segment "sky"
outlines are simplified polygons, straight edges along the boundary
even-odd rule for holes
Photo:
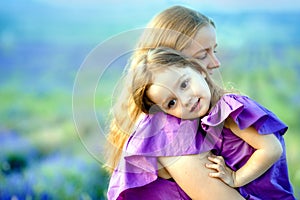
[[[212,10],[217,10],[227,12],[254,10],[277,11],[300,11],[300,1],[296,0],[268,0],[264,1],[258,0],[249,0],[245,1],[237,0],[150,0],[90,0],[73,0],[71,4],[69,0],[32,0],[34,1],[41,2],[54,5],[65,6],[87,6],[101,4],[105,5],[112,4],[117,7],[120,7],[126,4],[127,5],[151,5],[164,6],[162,5],[182,4],[189,5],[195,7],[200,7],[200,5],[203,9]]]

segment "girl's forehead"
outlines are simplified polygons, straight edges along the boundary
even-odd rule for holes
[[[161,83],[159,84],[166,83],[171,83],[176,81],[177,80],[181,77],[195,72],[195,70],[189,66],[185,66],[183,67],[170,67],[162,69],[160,69],[153,74],[153,84],[154,84]]]
[[[162,75],[171,76],[175,74],[180,74],[184,73],[189,66],[174,66],[176,65],[172,66],[157,68],[154,72],[154,77],[158,75]]]
[[[174,77],[172,78],[174,78],[179,75],[183,73],[183,70],[181,68],[175,67],[168,67],[166,68],[162,68],[155,70],[153,78],[154,80],[154,82],[158,80],[160,80],[164,78]]]

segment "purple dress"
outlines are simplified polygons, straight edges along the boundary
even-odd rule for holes
[[[159,178],[157,173],[159,169],[157,158],[161,156],[176,156],[192,154],[197,154],[201,152],[206,152],[212,149],[213,145],[201,145],[204,141],[200,141],[205,137],[197,137],[198,133],[197,130],[199,126],[199,120],[184,120],[162,113],[157,113],[154,115],[148,115],[140,121],[135,131],[130,137],[124,147],[120,162],[118,166],[114,171],[110,180],[107,196],[109,200],[122,199],[126,199],[133,200],[137,199],[150,200],[173,200],[181,199],[186,200],[190,199],[184,191],[173,181]]]
[[[287,126],[282,122],[271,112],[253,100],[247,98],[249,97],[230,94],[231,95],[225,95],[210,112],[210,113],[201,120],[202,127],[207,133],[207,137],[214,138],[216,144],[214,148],[217,155],[222,155],[227,165],[235,171],[242,167],[244,165],[255,150],[244,141],[231,132],[231,130],[223,127],[224,121],[229,116],[236,122],[240,129],[244,129],[251,126],[257,130],[259,134],[273,134],[277,137],[281,144],[283,149],[283,153],[277,162],[261,176],[253,181],[244,186],[239,188],[239,192],[247,199],[251,199],[255,200],[259,199],[264,200],[279,199],[290,200],[294,200],[293,191],[290,181],[289,182],[285,145],[283,135],[287,130]]]
[[[108,190],[108,200],[123,199],[164,200],[183,199],[185,200],[190,199],[184,191],[173,181],[159,178],[157,174],[159,167],[156,159],[161,156],[179,156],[184,155],[197,154],[213,150],[216,154],[224,156],[227,165],[235,170],[241,167],[248,159],[255,150],[242,140],[237,137],[229,130],[222,126],[225,119],[230,116],[235,120],[241,129],[253,126],[257,129],[260,134],[275,134],[279,139],[284,148],[284,152],[279,160],[263,175],[259,178],[243,187],[239,188],[239,192],[247,199],[294,199],[291,185],[288,178],[283,137],[281,136],[286,132],[287,128],[275,115],[252,100],[244,96],[232,95],[225,95],[217,104],[208,115],[201,119],[201,126],[199,126],[199,120],[184,120],[162,113],[157,113],[154,115],[148,115],[140,121],[135,131],[130,137],[124,147],[120,162],[111,177]],[[204,132],[201,127],[208,132]]]

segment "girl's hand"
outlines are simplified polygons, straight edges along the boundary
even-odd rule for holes
[[[236,187],[235,184],[235,172],[233,171],[228,167],[226,165],[223,157],[221,156],[210,155],[208,158],[208,160],[212,161],[212,163],[207,163],[206,166],[207,168],[216,170],[218,172],[213,172],[209,173],[209,176],[212,177],[221,179],[222,181],[231,187]]]

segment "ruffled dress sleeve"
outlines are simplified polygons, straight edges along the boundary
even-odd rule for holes
[[[242,130],[251,126],[255,128],[259,134],[274,134],[278,138],[284,148],[284,142],[282,136],[287,130],[289,128],[273,113],[255,101],[246,96],[231,94],[227,94],[222,97],[213,108],[208,115],[201,119],[201,127],[206,131],[208,135],[220,138],[221,143],[216,143],[214,148],[217,155],[221,155],[225,158],[226,163],[231,169],[236,170],[243,166],[251,156],[255,149],[237,136],[229,129],[225,128],[224,125],[226,118],[231,117],[239,127]]]
[[[202,145],[204,138],[200,131],[198,133],[199,119],[191,120],[183,120],[166,114],[161,112],[153,115],[148,115],[140,121],[134,133],[130,137],[124,147],[124,150],[118,167],[114,172],[111,178],[108,193],[108,199],[116,199],[124,191],[131,188],[140,187],[155,181],[158,177],[157,172],[159,168],[157,160],[158,157],[167,156],[177,156],[195,154],[208,151],[212,149],[212,145],[206,144],[207,145]]]
[[[251,126],[255,128],[259,134],[273,134],[277,137],[283,148],[283,152],[280,158],[262,175],[256,179],[238,189],[241,195],[248,199],[289,199],[294,200],[292,187],[289,181],[288,170],[287,166],[285,144],[283,136],[286,132],[288,128],[276,115],[255,101],[245,96],[232,94],[228,94],[223,96],[213,108],[208,115],[201,120],[201,125],[208,135],[214,135],[221,138],[222,142],[217,144],[215,147],[219,155],[223,156],[227,166],[235,171],[241,168],[246,163],[253,153],[255,149],[233,133],[230,129],[223,127],[226,118],[231,117],[239,127],[242,130]]]
[[[233,94],[227,94],[222,97],[216,105],[210,112],[206,117],[202,118],[201,125],[204,130],[208,132],[212,132],[219,135],[222,130],[219,126],[223,124],[226,118],[230,117],[236,122],[240,129],[244,129],[253,126],[257,130],[259,134],[271,134],[271,133],[283,135],[287,131],[288,127],[273,113],[255,101],[246,96],[239,95]]]

